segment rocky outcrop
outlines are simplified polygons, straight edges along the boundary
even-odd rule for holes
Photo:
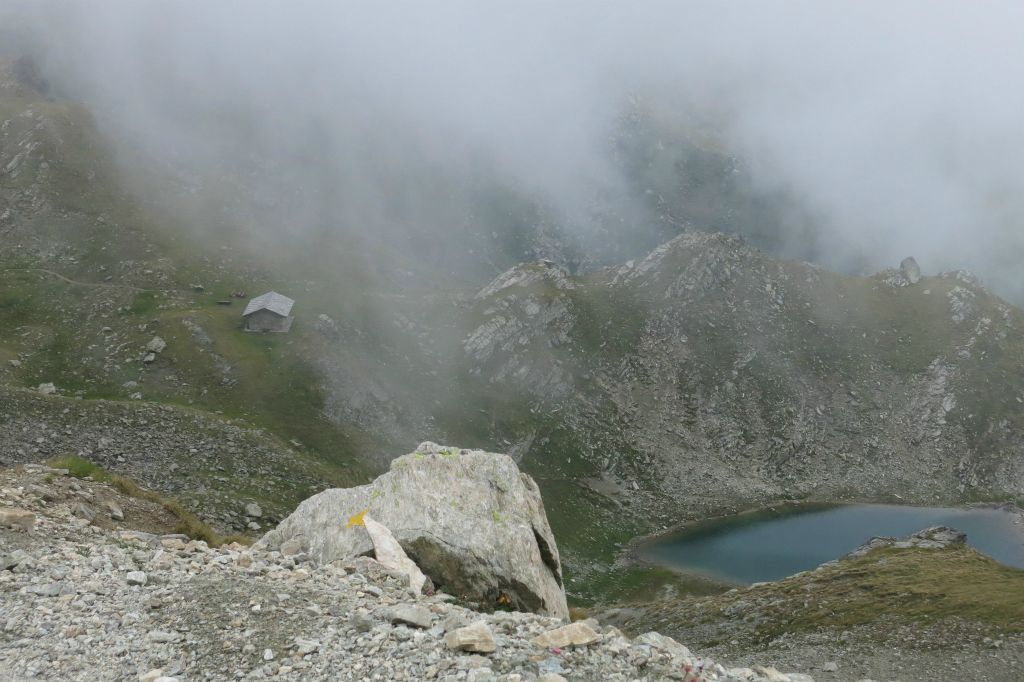
[[[794,496],[931,503],[1021,496],[1024,384],[1011,368],[1024,364],[1024,317],[962,272],[923,278],[915,262],[869,278],[837,275],[805,263],[778,261],[729,236],[687,233],[622,266],[570,276],[568,285],[524,277],[525,267],[497,278],[471,305],[471,326],[462,338],[466,371],[460,390],[480,395],[483,405],[500,395],[501,409],[493,409],[492,438],[506,438],[541,485],[570,478],[594,494],[573,500],[578,506],[594,499],[593,514],[579,514],[599,527],[645,525],[652,530],[679,522],[684,509],[698,517]],[[588,570],[574,537],[560,538],[565,561],[581,574]]]
[[[880,547],[890,547],[898,549],[916,548],[923,549],[943,549],[951,546],[962,545],[966,542],[966,533],[946,526],[934,526],[920,531],[906,538],[900,539],[892,537],[875,537],[859,547],[849,554],[850,557],[856,557],[863,556]]]
[[[907,283],[911,285],[916,284],[921,281],[922,275],[920,267],[916,260],[912,257],[906,257],[900,264],[900,271]]]
[[[447,592],[491,606],[502,605],[563,618],[568,616],[559,555],[537,486],[507,455],[445,447],[430,442],[421,444],[416,451],[392,461],[391,469],[370,484],[352,488],[327,490],[302,502],[292,515],[261,539],[260,546],[270,549],[297,545],[320,565],[369,553],[374,547],[363,521],[368,515],[388,528],[401,546],[431,580]]]

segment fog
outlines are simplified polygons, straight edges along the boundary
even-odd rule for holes
[[[502,187],[542,208],[537,219],[587,248],[610,235],[626,243],[659,216],[613,152],[622,117],[637,106],[674,121],[665,131],[702,130],[722,152],[740,160],[752,192],[787,197],[774,250],[852,272],[879,270],[913,254],[927,273],[968,267],[1003,294],[1024,301],[1019,265],[1024,255],[1024,87],[1023,5],[1009,2],[677,2],[609,3],[573,0],[519,2],[217,2],[120,0],[18,3],[0,0],[12,22],[31,28],[33,53],[55,89],[88,103],[105,133],[131,154],[157,159],[196,184],[231,177],[231,219],[255,229],[407,240],[418,248],[453,229],[474,237],[450,257],[472,260],[477,246],[509,226],[484,214],[472,195],[484,184]]]

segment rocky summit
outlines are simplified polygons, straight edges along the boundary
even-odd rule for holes
[[[810,676],[781,673],[769,667],[729,668],[695,654],[672,639],[652,632],[633,638],[591,619],[570,624],[563,618],[513,611],[475,612],[444,592],[423,595],[370,557],[360,556],[345,560],[315,561],[308,552],[284,553],[263,544],[253,547],[231,544],[215,548],[161,528],[161,508],[130,498],[103,484],[69,478],[66,471],[34,466],[0,471],[0,613],[0,680],[137,680],[149,682],[242,679],[341,680],[457,680],[461,681],[662,680],[740,682],[809,682]],[[97,514],[92,521],[77,516],[75,508],[102,500],[118,501],[124,507],[124,523]]]

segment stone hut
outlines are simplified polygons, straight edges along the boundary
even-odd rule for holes
[[[290,314],[295,301],[281,294],[271,291],[250,300],[243,313],[244,329],[251,332],[288,332],[295,318]]]

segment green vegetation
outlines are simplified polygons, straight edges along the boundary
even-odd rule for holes
[[[198,540],[202,540],[212,547],[235,542],[242,544],[250,544],[251,540],[243,535],[221,535],[176,501],[151,490],[142,487],[129,478],[109,472],[93,462],[81,457],[71,455],[54,459],[47,463],[53,468],[67,469],[70,475],[77,478],[89,478],[98,482],[107,483],[125,495],[157,504],[176,517],[179,522],[178,532]]]
[[[839,632],[860,626],[871,626],[869,637],[884,641],[894,629],[902,625],[924,628],[934,625],[974,624],[992,636],[1024,632],[1024,571],[1002,565],[965,545],[936,549],[879,548],[862,557],[844,559],[837,564],[745,590],[715,596],[665,600],[641,608],[646,612],[636,621],[649,628],[653,623],[687,639],[711,637],[700,644],[714,643],[716,634],[700,633],[701,624],[722,628],[730,639],[735,637],[764,643],[786,633],[793,635],[816,633],[828,630]]]
[[[606,569],[599,569],[588,575],[586,581],[573,592],[570,603],[580,608],[643,603],[681,596],[699,596],[717,594],[728,590],[731,586],[695,575],[686,575],[661,566],[634,565],[621,567],[616,565]]]
[[[960,619],[979,622],[1006,632],[1024,632],[1024,571],[1005,566],[966,546],[935,550],[885,548],[823,571],[823,575],[789,579],[771,587],[773,593],[791,606],[812,590],[815,597],[811,606],[793,611],[784,627],[788,630],[810,632],[824,627],[843,628],[874,622],[881,618],[901,620],[923,626],[940,619]]]

